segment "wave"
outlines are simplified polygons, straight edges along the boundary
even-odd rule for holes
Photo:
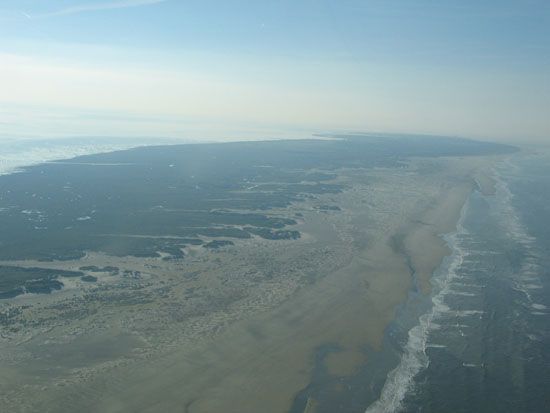
[[[500,221],[503,225],[509,239],[522,247],[525,257],[519,270],[514,276],[512,280],[514,284],[513,288],[524,295],[530,305],[534,305],[533,290],[539,290],[543,287],[540,279],[538,275],[541,271],[539,260],[539,253],[537,249],[537,239],[529,234],[513,204],[514,196],[505,180],[503,179],[502,174],[495,170],[495,177],[497,190],[496,195],[497,202],[495,205],[496,212],[500,215]],[[508,160],[506,163],[507,170],[518,171],[519,167]]]
[[[482,285],[475,284],[470,280],[463,279],[458,270],[466,270],[469,265],[471,256],[495,254],[499,251],[465,251],[462,244],[472,247],[478,242],[470,237],[463,225],[469,201],[464,206],[455,232],[445,237],[452,253],[432,279],[434,286],[431,309],[420,317],[418,324],[409,330],[407,340],[403,348],[403,353],[397,367],[389,373],[379,399],[367,408],[366,413],[375,413],[394,412],[402,410],[405,398],[413,388],[415,377],[431,363],[425,349],[430,348],[438,348],[442,345],[429,343],[430,332],[438,329],[437,321],[447,316],[452,316],[456,323],[455,327],[468,327],[460,321],[470,317],[482,317],[484,311],[476,309],[452,309],[444,302],[447,295],[457,295],[467,297],[476,295],[469,288],[483,288]],[[534,294],[543,287],[540,278],[541,268],[539,262],[540,255],[537,246],[537,239],[530,235],[514,205],[514,196],[504,178],[500,175],[498,170],[493,170],[496,183],[496,195],[489,200],[491,211],[495,214],[504,232],[509,240],[520,248],[522,255],[521,265],[512,276],[512,288],[522,293],[526,300],[523,304],[534,315],[547,315],[548,308],[535,300]],[[503,166],[508,170],[517,171],[519,166],[508,164]],[[465,363],[464,367],[474,367],[474,364]]]
[[[386,413],[400,411],[403,407],[403,402],[406,395],[412,389],[414,377],[421,371],[428,367],[430,361],[426,353],[426,348],[436,348],[445,346],[427,343],[431,331],[436,330],[440,327],[436,322],[442,315],[451,311],[449,307],[445,302],[445,295],[457,293],[451,288],[455,280],[461,278],[458,272],[468,254],[461,245],[461,238],[469,234],[463,225],[467,212],[469,201],[463,206],[455,232],[447,235],[445,239],[453,254],[446,259],[437,276],[432,279],[434,290],[431,309],[425,314],[419,317],[419,323],[409,330],[407,340],[398,366],[389,373],[379,399],[367,408],[366,413]],[[462,313],[476,314],[478,310],[463,310]]]
[[[446,316],[452,316],[456,322],[455,327],[468,327],[461,321],[470,317],[482,317],[484,311],[476,309],[450,309],[445,300],[446,295],[475,296],[470,288],[482,288],[484,287],[465,280],[458,274],[458,270],[466,270],[470,262],[470,256],[500,254],[498,251],[465,251],[461,244],[466,243],[470,247],[475,246],[477,240],[471,239],[463,225],[468,202],[464,207],[455,233],[449,235],[445,238],[452,251],[452,255],[447,262],[442,265],[432,279],[435,288],[432,298],[432,306],[428,313],[422,315],[419,319],[419,323],[408,332],[408,339],[404,346],[399,365],[389,373],[379,399],[367,409],[365,413],[375,413],[394,412],[402,410],[405,397],[413,389],[415,376],[428,367],[430,362],[426,352],[426,348],[436,348],[440,346],[429,343],[430,333],[438,328],[437,322]],[[498,170],[494,170],[494,177],[496,181],[496,195],[488,199],[491,211],[495,214],[508,240],[512,242],[522,254],[521,263],[511,278],[512,288],[522,294],[526,300],[521,304],[534,315],[548,315],[548,307],[537,300],[535,295],[543,288],[541,280],[540,252],[537,246],[537,239],[529,233],[514,205],[514,196],[505,179]],[[519,167],[508,161],[503,167],[505,171],[518,171]],[[532,340],[537,336],[532,334],[527,336]],[[465,362],[464,367],[475,367]]]

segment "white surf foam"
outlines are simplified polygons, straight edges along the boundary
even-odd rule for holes
[[[447,348],[447,346],[442,344],[435,344],[431,343],[426,345],[426,348]]]
[[[495,170],[496,188],[497,188],[496,197],[499,202],[496,204],[497,212],[501,217],[500,221],[502,222],[509,238],[523,247],[525,258],[520,269],[513,279],[514,289],[524,295],[530,305],[534,304],[533,290],[537,290],[542,289],[542,283],[538,276],[541,270],[538,260],[538,253],[536,245],[537,239],[529,234],[513,204],[514,196],[506,182],[499,173]],[[519,170],[517,166],[508,161],[505,165],[507,169]]]
[[[397,367],[389,373],[379,399],[366,409],[366,413],[387,413],[400,411],[403,407],[404,398],[412,388],[415,376],[429,365],[429,359],[426,353],[426,348],[437,346],[428,344],[429,333],[439,326],[436,322],[442,315],[449,312],[450,308],[445,302],[445,296],[453,291],[451,288],[454,282],[462,277],[456,272],[462,265],[467,254],[460,244],[460,237],[468,233],[463,225],[464,219],[467,211],[468,201],[462,209],[456,232],[445,237],[453,252],[448,261],[447,268],[431,280],[434,284],[434,294],[432,298],[432,307],[430,311],[419,318],[419,324],[415,326],[409,331],[403,354]],[[463,310],[472,312],[476,312],[479,310]]]
[[[458,310],[454,312],[454,315],[457,317],[467,317],[477,315],[482,315],[483,313],[483,311],[479,310]]]
[[[452,295],[464,296],[473,297],[477,295],[474,293],[458,291],[453,290],[448,293]]]
[[[409,331],[408,338],[399,365],[389,374],[381,393],[380,398],[367,409],[365,413],[383,413],[400,411],[403,407],[403,400],[414,384],[414,377],[423,369],[427,368],[429,364],[429,359],[426,354],[426,348],[434,347],[427,342],[435,322],[442,316],[449,313],[456,318],[479,317],[483,316],[483,311],[475,309],[452,310],[444,303],[447,294],[462,295],[472,294],[451,289],[451,285],[454,281],[455,288],[462,282],[456,270],[469,262],[466,252],[461,248],[460,239],[466,239],[467,235],[463,225],[466,208],[465,204],[455,233],[449,236],[447,240],[453,251],[446,274],[432,278],[435,285],[432,309],[428,313],[421,316],[418,324]],[[500,221],[504,223],[507,235],[515,242],[524,248],[526,255],[523,265],[516,279],[515,288],[522,292],[527,298],[533,310],[532,314],[546,314],[543,307],[533,301],[530,291],[540,288],[538,277],[540,268],[537,263],[536,244],[536,239],[527,232],[520,219],[512,203],[513,195],[505,182],[500,176],[496,175],[498,208],[496,212],[501,216]],[[455,326],[459,328],[466,325],[457,322]],[[499,253],[492,251],[487,251],[486,255]],[[476,365],[464,364],[468,368]]]

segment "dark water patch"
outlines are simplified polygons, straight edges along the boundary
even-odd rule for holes
[[[400,344],[396,326],[390,326],[386,332],[381,350],[377,352],[366,346],[361,350],[365,357],[365,361],[357,365],[353,373],[345,376],[341,376],[330,373],[326,366],[327,359],[331,354],[338,353],[344,350],[338,345],[328,345],[321,346],[316,350],[314,358],[315,362],[314,367],[309,385],[297,394],[289,413],[303,413],[308,403],[315,403],[315,413],[364,413],[368,405],[377,399],[384,384],[388,371],[395,367],[399,360]]]

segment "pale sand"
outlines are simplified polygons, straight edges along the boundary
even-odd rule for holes
[[[449,250],[441,235],[453,231],[455,227],[462,208],[475,185],[472,181],[456,185],[451,191],[446,191],[442,196],[438,204],[421,215],[421,220],[411,226],[404,237],[403,244],[404,250],[410,258],[410,263],[415,272],[420,289],[425,295],[431,291],[430,279],[434,271],[440,264],[443,257],[449,254]]]
[[[358,367],[365,363],[366,360],[365,353],[355,350],[348,351],[332,352],[327,355],[324,361],[329,373],[336,376],[350,376],[357,372]]]
[[[355,254],[348,264],[295,293],[292,297],[274,309],[260,313],[229,325],[213,339],[194,347],[182,347],[167,354],[118,368],[85,384],[41,395],[45,411],[142,412],[174,411],[193,412],[283,412],[288,410],[296,394],[310,383],[315,348],[328,343],[336,345],[343,350],[328,357],[326,364],[331,373],[344,376],[351,374],[364,362],[363,349],[367,346],[374,350],[380,349],[385,329],[394,318],[396,309],[406,298],[412,285],[411,266],[415,272],[423,293],[429,292],[429,278],[448,251],[440,235],[454,229],[461,209],[474,185],[474,174],[479,170],[476,161],[447,161],[447,176],[432,178],[434,190],[423,189],[409,198],[416,206],[396,208],[399,212],[386,219],[388,225],[378,231],[379,238],[369,240],[368,246]],[[353,221],[357,231],[368,233],[373,222],[366,218]],[[307,412],[315,412],[315,403],[312,399],[308,404]],[[376,213],[387,214],[383,208]]]
[[[431,290],[430,279],[435,269],[440,265],[442,258],[451,253],[441,235],[454,231],[462,209],[472,191],[477,188],[485,195],[495,194],[495,182],[491,175],[491,167],[498,157],[473,157],[471,158],[451,158],[446,160],[448,171],[446,172],[453,181],[452,187],[443,189],[437,203],[421,213],[407,229],[402,241],[402,247],[409,258],[409,262],[418,280],[418,286],[422,293],[429,294]]]
[[[282,412],[288,410],[296,392],[305,387],[309,381],[314,349],[324,343],[337,343],[344,349],[358,351],[366,344],[376,349],[380,348],[385,326],[392,320],[396,306],[404,300],[410,287],[410,277],[404,258],[382,243],[353,259],[351,264],[298,295],[274,311],[258,316],[255,320],[233,325],[206,348],[189,354],[184,350],[176,352],[160,362],[156,359],[148,370],[127,372],[129,380],[120,379],[116,388],[111,389],[115,395],[104,399],[96,410],[105,412],[126,411],[172,411],[189,404],[189,412]]]
[[[287,412],[296,393],[308,384],[313,364],[313,351],[324,343],[336,343],[343,351],[328,359],[328,368],[335,374],[349,375],[365,360],[358,356],[366,344],[375,350],[380,349],[385,328],[394,317],[397,306],[405,300],[412,283],[409,265],[413,265],[424,292],[429,292],[429,278],[448,251],[439,235],[453,230],[461,209],[474,184],[469,173],[442,187],[430,207],[419,212],[418,216],[410,216],[397,232],[406,230],[404,241],[405,252],[394,249],[390,240],[396,233],[389,232],[386,239],[378,239],[362,252],[355,255],[351,263],[304,290],[275,310],[231,327],[208,346],[191,354],[184,350],[174,353],[164,360],[161,369],[156,359],[149,369],[129,372],[130,382],[121,381],[113,396],[103,399],[98,411],[149,411],[170,410],[187,406],[189,412]],[[314,410],[310,403],[309,410]]]

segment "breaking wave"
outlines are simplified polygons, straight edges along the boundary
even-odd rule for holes
[[[523,224],[517,211],[513,204],[514,196],[504,179],[497,173],[495,176],[497,183],[497,193],[498,197],[497,212],[502,218],[500,221],[505,225],[505,230],[509,238],[521,246],[525,256],[519,270],[514,275],[513,280],[515,290],[521,292],[525,297],[527,301],[527,306],[537,309],[541,309],[533,296],[533,290],[539,290],[543,288],[539,275],[541,271],[539,260],[539,252],[537,248],[536,238],[530,235]],[[507,161],[506,166],[509,170],[514,170],[518,167]]]
[[[366,409],[366,413],[386,413],[404,410],[404,400],[409,393],[414,390],[414,378],[431,364],[426,352],[427,348],[446,347],[441,344],[429,342],[431,332],[441,327],[437,324],[449,314],[457,321],[456,327],[467,327],[467,325],[459,323],[459,318],[482,317],[483,311],[478,309],[452,309],[444,302],[447,295],[473,296],[468,287],[481,287],[470,280],[466,282],[461,274],[460,267],[468,265],[468,256],[474,254],[491,254],[491,251],[471,251],[463,245],[469,239],[468,232],[463,226],[469,202],[465,203],[455,232],[444,237],[453,253],[443,263],[432,279],[434,285],[431,309],[420,317],[418,324],[409,330],[408,335],[399,364],[388,375],[379,399]],[[541,269],[539,261],[540,256],[536,238],[530,235],[513,203],[514,196],[504,179],[495,170],[496,194],[489,201],[491,205],[491,211],[496,214],[509,241],[518,246],[522,254],[521,264],[511,276],[512,288],[521,293],[525,298],[524,307],[534,315],[548,315],[548,307],[536,301],[536,295],[543,286],[540,277]],[[464,363],[463,367],[476,367],[474,363]],[[507,170],[512,170],[518,166],[506,164]],[[534,340],[537,336],[529,334],[529,339]],[[474,245],[474,240],[469,240],[468,245]]]
[[[439,274],[432,279],[434,284],[434,294],[432,298],[432,306],[429,312],[420,316],[418,325],[409,330],[403,354],[397,367],[389,373],[378,400],[368,407],[365,413],[387,413],[399,411],[403,408],[403,401],[408,392],[412,389],[414,377],[429,365],[429,359],[426,353],[427,347],[438,347],[438,345],[428,344],[430,331],[440,328],[436,322],[444,313],[448,313],[450,309],[445,303],[445,295],[457,293],[451,288],[454,280],[460,277],[458,271],[468,254],[461,245],[461,238],[468,233],[463,225],[468,205],[468,200],[462,209],[460,218],[455,232],[446,236],[445,239],[452,251],[452,255],[447,260]],[[468,310],[473,312],[478,310]]]

